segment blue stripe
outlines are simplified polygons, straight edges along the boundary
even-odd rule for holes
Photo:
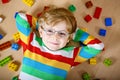
[[[16,15],[16,22],[21,25],[21,26],[26,28],[30,28],[30,26],[29,22],[24,19],[20,16],[20,14]],[[25,17],[26,17],[26,16],[25,15]]]
[[[88,37],[90,35],[88,33],[84,32],[80,38],[80,41],[84,42]]]
[[[30,66],[38,70],[52,74],[60,76],[65,78],[67,73],[65,70],[63,70],[50,66],[43,64],[38,62],[25,57],[24,56],[23,64],[26,65]]]
[[[87,58],[88,59],[93,57],[97,55],[98,54],[94,54],[91,52],[92,51],[88,49],[92,49],[87,47],[82,47],[79,55],[80,56],[84,58]],[[88,53],[88,51],[89,51],[89,52]]]
[[[19,23],[16,22],[17,27],[20,32],[27,36],[30,34],[31,30],[31,28],[26,28],[22,27]]]

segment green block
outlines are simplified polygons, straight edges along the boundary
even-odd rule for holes
[[[67,8],[72,12],[74,12],[76,9],[77,8],[73,5],[71,5]]]
[[[0,66],[4,66],[6,64],[10,61],[12,60],[11,56],[9,56],[1,60],[0,61]]]
[[[112,62],[109,58],[107,58],[103,61],[104,65],[109,66],[113,63]]]
[[[11,79],[13,80],[19,80],[18,77],[19,76],[16,76]]]
[[[84,80],[90,80],[91,77],[90,76],[87,72],[85,73],[83,73],[82,78]]]

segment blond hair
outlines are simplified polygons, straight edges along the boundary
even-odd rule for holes
[[[73,14],[74,13],[72,13],[68,10],[64,8],[56,8],[52,9],[49,9],[45,11],[43,11],[41,16],[40,16],[38,20],[39,26],[43,26],[44,28],[44,24],[52,25],[53,26],[58,23],[62,21],[65,21],[67,24],[67,28],[69,32],[70,33],[71,33],[75,32],[76,28],[77,25],[76,20]]]

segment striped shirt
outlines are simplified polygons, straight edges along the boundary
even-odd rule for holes
[[[86,45],[81,47],[68,46],[56,51],[49,50],[43,43],[41,38],[37,36],[36,35],[32,30],[31,28],[34,28],[35,30],[37,23],[37,19],[34,17],[30,15],[21,13],[16,13],[15,16],[16,23],[18,31],[20,35],[20,38],[19,43],[23,46],[23,50],[24,54],[22,62],[21,70],[19,78],[22,80],[65,80],[68,72],[71,68],[71,67],[79,64],[95,56],[100,53],[104,46],[104,45],[101,41],[85,32],[77,28],[73,38],[74,41],[81,41],[81,42]]]

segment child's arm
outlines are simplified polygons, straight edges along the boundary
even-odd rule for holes
[[[76,41],[80,41],[85,45],[81,47],[79,51],[79,53],[75,60],[75,62],[80,62],[80,63],[85,61],[93,57],[94,57],[101,52],[104,47],[104,44],[98,39],[93,36],[92,36],[86,32],[82,30],[78,29],[77,29],[75,34],[74,35],[73,40]]]
[[[30,15],[22,13],[16,13],[15,16],[16,24],[18,31],[20,35],[20,38],[22,41],[23,42],[26,44],[28,44],[29,38],[30,33],[32,32],[32,28],[35,29],[36,28],[36,24],[37,20],[36,18]]]

